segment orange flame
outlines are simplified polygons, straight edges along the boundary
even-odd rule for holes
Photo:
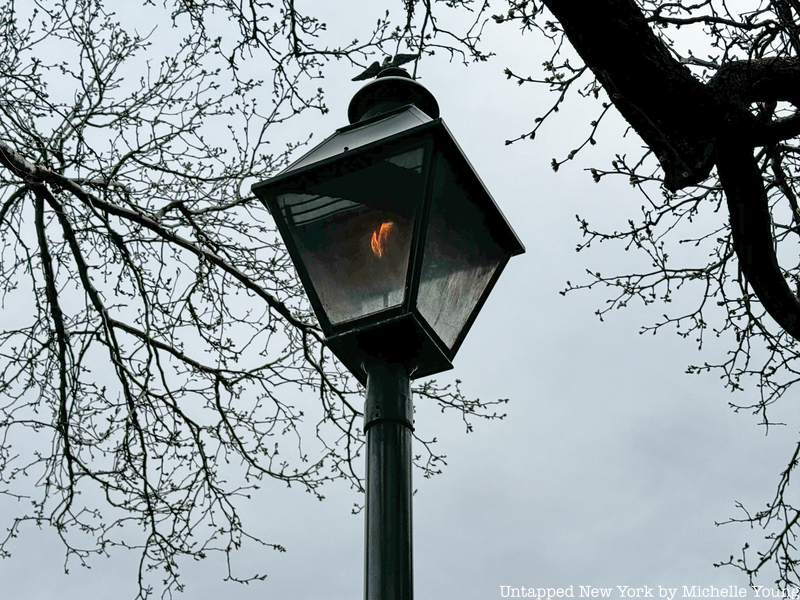
[[[390,233],[394,227],[394,222],[388,221],[381,224],[380,227],[373,232],[370,239],[370,246],[374,255],[380,258],[384,256],[388,249],[388,238]]]

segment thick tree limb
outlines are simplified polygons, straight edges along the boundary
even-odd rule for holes
[[[793,138],[800,133],[800,119],[796,116],[762,122],[748,109],[752,103],[786,101],[800,106],[800,61],[796,58],[776,58],[726,63],[707,85],[696,79],[687,67],[674,58],[664,43],[655,36],[634,0],[577,3],[566,0],[543,0],[559,20],[569,40],[606,90],[614,104],[657,157],[664,171],[664,184],[671,192],[698,183],[708,177],[715,163],[726,195],[735,248],[743,273],[766,310],[792,336],[800,341],[800,302],[789,287],[777,262],[770,210],[763,179],[753,156],[754,147]]]
[[[717,100],[668,49],[652,32],[641,11],[633,0],[608,0],[601,2],[576,2],[568,0],[543,0],[546,5],[559,21],[572,45],[606,90],[613,103],[657,157],[665,173],[665,186],[672,191],[700,182],[708,176],[713,165],[712,151],[721,110]]]
[[[775,244],[767,195],[763,183],[762,175],[754,158],[751,147],[733,138],[717,145],[715,154],[718,173],[726,195],[734,246],[741,269],[755,293],[766,310],[786,332],[800,341],[800,302],[788,285],[779,266],[774,248]]]
[[[750,61],[734,61],[723,64],[711,80],[709,84],[718,95],[726,95],[745,108],[754,102],[785,101],[800,107],[800,58],[796,57],[776,58],[773,57]]]

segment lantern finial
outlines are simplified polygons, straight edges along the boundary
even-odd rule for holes
[[[352,79],[352,81],[361,81],[381,76],[380,74],[384,69],[398,67],[409,62],[418,60],[419,55],[413,54],[398,54],[393,57],[390,55],[385,58],[382,65],[375,61],[363,72]]]

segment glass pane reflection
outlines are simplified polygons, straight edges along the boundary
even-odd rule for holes
[[[465,184],[459,181],[451,166],[441,153],[436,158],[434,186],[417,302],[418,310],[451,351],[505,255],[504,251],[490,234],[483,214]]]

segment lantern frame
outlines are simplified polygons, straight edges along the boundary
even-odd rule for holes
[[[342,128],[277,176],[253,185],[252,190],[271,212],[303,284],[326,339],[325,344],[363,385],[366,380],[366,364],[375,360],[404,365],[412,379],[438,373],[452,368],[452,361],[504,268],[512,256],[524,253],[524,247],[503,215],[498,206],[441,118],[431,119],[411,103],[385,110]],[[421,198],[408,199],[414,216],[413,229],[402,304],[335,324],[327,313],[278,201],[280,194],[297,193],[345,174],[355,173],[403,152],[423,147]],[[417,303],[434,188],[435,162],[440,156],[444,157],[460,186],[479,211],[486,229],[503,254],[453,343],[449,347],[420,312]],[[389,123],[393,117],[408,120],[410,114],[422,123],[370,141],[356,147],[337,146],[336,138],[374,127],[379,133],[382,122]],[[320,160],[314,160],[315,153],[324,155]]]

